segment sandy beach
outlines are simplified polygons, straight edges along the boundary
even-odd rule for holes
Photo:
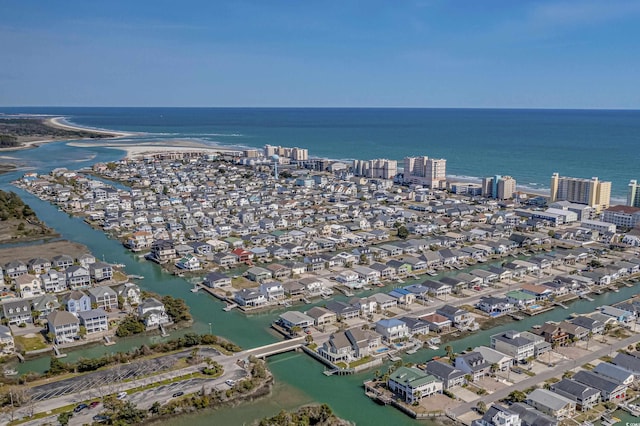
[[[196,151],[212,153],[231,152],[238,152],[240,148],[218,146],[214,146],[194,141],[182,140],[173,140],[169,141],[137,142],[124,143],[115,141],[111,142],[107,141],[85,142],[71,142],[67,145],[78,147],[96,147],[96,146],[120,150],[126,152],[126,158],[135,158],[154,153],[169,152],[191,152]]]
[[[104,130],[78,126],[69,124],[65,122],[65,117],[52,117],[54,118],[47,119],[46,123],[51,126],[66,130],[75,131],[85,131],[100,134],[109,135],[113,135],[114,138],[130,137],[135,135],[135,133],[124,132],[118,131]]]

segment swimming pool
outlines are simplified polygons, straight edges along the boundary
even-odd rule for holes
[[[529,308],[533,310],[541,308],[540,307],[540,305],[536,305],[538,304],[534,305],[531,305]]]
[[[381,348],[376,350],[376,353],[381,353],[385,352],[389,350],[389,348],[384,347],[386,348]]]

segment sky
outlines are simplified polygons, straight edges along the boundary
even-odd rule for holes
[[[640,0],[562,0],[552,1],[502,0],[349,0],[303,1],[285,0],[75,1],[0,0],[0,106],[196,106],[243,107],[454,107],[640,109]]]

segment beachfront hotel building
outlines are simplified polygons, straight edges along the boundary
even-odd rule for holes
[[[446,183],[446,159],[434,159],[424,156],[417,157],[404,157],[404,183],[425,185],[431,188],[444,188]]]
[[[616,225],[618,227],[630,229],[635,227],[640,221],[640,208],[629,206],[615,205],[608,208],[603,211],[601,217],[602,221]]]
[[[270,158],[275,155],[277,155],[282,158],[287,158],[292,161],[308,161],[308,150],[306,149],[295,147],[292,148],[288,147],[275,146],[269,145],[265,145],[264,150],[264,157]]]
[[[630,180],[628,193],[627,196],[627,206],[636,207],[640,208],[640,184],[638,184],[637,180]]]
[[[486,197],[494,198],[502,200],[511,199],[516,192],[516,180],[510,176],[506,176],[494,175],[496,176],[483,178],[482,183],[482,195]]]
[[[589,179],[559,176],[559,173],[554,173],[551,179],[550,202],[563,201],[567,201],[580,204],[585,204],[596,209],[598,212],[609,207],[610,202],[611,182],[601,181],[596,177]]]
[[[394,179],[397,174],[397,160],[379,159],[373,160],[354,160],[353,167],[353,171],[354,175],[370,178],[387,179]]]

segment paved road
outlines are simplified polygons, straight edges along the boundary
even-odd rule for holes
[[[640,341],[640,335],[634,335],[625,339],[615,342],[609,346],[589,353],[575,360],[566,360],[559,363],[554,367],[534,376],[528,378],[520,382],[505,388],[500,389],[491,394],[483,396],[471,402],[461,404],[450,410],[456,417],[469,412],[475,407],[479,401],[482,401],[488,406],[492,403],[497,401],[506,397],[512,392],[516,390],[522,391],[535,385],[537,385],[553,377],[557,377],[566,371],[578,367],[619,350]]]

